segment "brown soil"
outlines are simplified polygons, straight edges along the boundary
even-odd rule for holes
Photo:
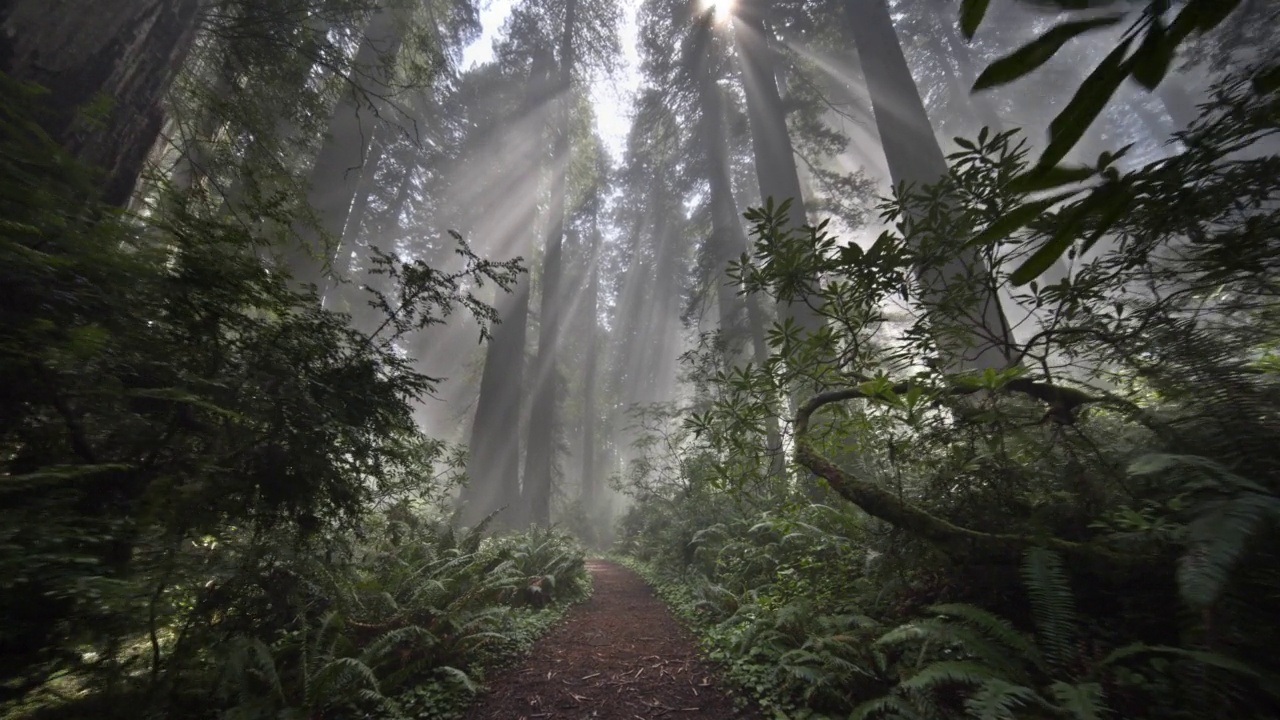
[[[713,720],[760,718],[755,709],[736,710],[734,700],[717,684],[710,668],[698,659],[695,641],[637,574],[609,562],[589,561],[588,568],[594,577],[594,592],[589,601],[570,610],[566,619],[535,645],[525,664],[497,676],[488,683],[491,689],[467,715],[467,720],[585,720],[647,720],[651,718],[705,718]]]

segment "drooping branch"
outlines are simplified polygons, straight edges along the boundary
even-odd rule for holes
[[[898,495],[845,471],[815,449],[809,436],[810,419],[814,412],[827,405],[858,399],[874,399],[874,395],[859,388],[848,388],[816,394],[798,409],[795,421],[795,461],[827,481],[836,492],[871,516],[889,523],[927,542],[958,563],[977,562],[1016,563],[1028,547],[1041,546],[1060,553],[1072,561],[1098,568],[1120,568],[1142,563],[1142,558],[1120,554],[1094,544],[1069,541],[1055,537],[983,532],[960,526],[930,513]],[[1006,391],[1021,393],[1049,403],[1052,407],[1055,402],[1080,404],[1105,401],[1077,390],[1023,380],[1015,380],[1003,386]],[[946,394],[967,395],[979,392],[983,388],[953,387]],[[895,393],[905,392],[911,384],[901,383],[892,388]]]

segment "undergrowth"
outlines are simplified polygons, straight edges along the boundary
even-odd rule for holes
[[[1039,719],[1152,718],[1272,718],[1277,704],[1280,495],[1275,448],[1280,439],[1280,366],[1276,360],[1280,156],[1252,150],[1275,142],[1280,95],[1273,67],[1224,79],[1169,157],[1122,173],[1107,152],[1096,165],[1053,176],[1035,176],[1017,132],[983,132],[950,157],[952,174],[933,188],[901,188],[882,210],[889,229],[868,249],[838,241],[823,225],[792,228],[786,203],[749,212],[758,242],[734,269],[746,291],[779,303],[802,303],[823,317],[821,330],[807,334],[786,318],[766,330],[768,353],[747,364],[726,353],[724,339],[706,335],[683,361],[694,394],[685,404],[637,408],[641,457],[616,484],[636,501],[619,523],[616,547],[698,632],[707,656],[779,718]],[[1027,312],[1020,338],[1001,338],[1004,363],[975,369],[947,351],[974,349],[973,303],[997,290],[1012,294]],[[950,276],[944,289],[920,279],[956,260],[963,245],[985,270]],[[1066,248],[1065,265],[1035,283],[1021,271]],[[1085,181],[1096,184],[1045,200],[1033,193]]]

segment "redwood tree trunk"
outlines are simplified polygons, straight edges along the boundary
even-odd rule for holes
[[[729,264],[748,248],[732,193],[721,96],[717,83],[717,76],[712,67],[714,50],[711,40],[711,14],[707,13],[697,21],[696,36],[693,50],[700,109],[699,133],[704,152],[705,173],[709,189],[712,232],[711,243],[715,271],[718,275],[716,282],[721,334],[727,348],[726,361],[733,365],[741,355],[747,334],[746,309],[735,285],[727,275]]]
[[[495,305],[500,322],[493,330],[486,349],[485,361],[469,443],[468,482],[462,493],[464,522],[471,524],[506,506],[496,521],[507,527],[517,527],[525,520],[520,501],[520,414],[525,382],[525,357],[530,296],[529,275],[520,275],[513,291],[501,295]],[[543,55],[535,58],[532,64],[525,112],[532,113],[545,102],[552,69],[551,57]],[[523,221],[514,225],[524,239],[516,243],[514,254],[532,257],[532,235],[526,231],[536,223],[537,206],[532,202],[522,209]],[[528,180],[520,173],[514,173],[502,187],[506,190],[498,197],[509,197],[516,192],[518,184]],[[483,222],[477,236],[489,235]],[[500,215],[490,213],[496,223]]]
[[[324,292],[326,271],[337,250],[332,244],[340,241],[359,186],[363,168],[369,159],[373,130],[371,106],[375,108],[387,93],[388,79],[382,75],[388,61],[397,54],[401,40],[392,11],[383,8],[376,11],[367,28],[354,62],[354,67],[365,74],[360,83],[347,88],[333,110],[328,135],[311,169],[307,203],[317,215],[318,227],[300,224],[295,229],[298,245],[288,255],[288,263],[294,279],[299,284],[315,284]]]
[[[774,54],[765,25],[767,5],[763,0],[740,0],[735,23],[735,37],[741,63],[752,148],[762,202],[772,197],[775,206],[787,199],[791,200],[788,228],[797,228],[807,223],[807,213],[774,68]],[[802,302],[790,302],[785,309],[786,314],[804,330],[813,332],[821,325],[821,318]]]
[[[582,505],[589,518],[594,518],[599,492],[600,480],[596,462],[596,422],[598,415],[595,396],[599,329],[597,315],[600,286],[599,267],[599,255],[601,239],[599,228],[595,227],[592,233],[590,257],[590,275],[586,308],[586,331],[588,335],[584,370],[582,460]]]
[[[858,51],[892,181],[895,186],[904,183],[917,187],[935,184],[947,176],[949,169],[898,40],[886,0],[848,0],[848,25]],[[1008,366],[1012,338],[997,295],[987,289],[986,279],[989,269],[975,250],[959,252],[940,268],[920,268],[926,301],[935,301],[945,294],[952,279],[958,277],[981,286],[971,307],[963,308],[967,330],[962,340],[949,337],[939,343],[946,367],[952,371],[967,370],[1002,369]]]
[[[531,525],[550,525],[550,505],[555,457],[557,394],[557,362],[559,338],[561,258],[566,216],[567,177],[570,148],[570,110],[574,54],[573,41],[578,0],[568,0],[560,46],[559,111],[553,161],[564,166],[557,174],[551,196],[547,241],[544,262],[538,350],[535,365],[532,409],[522,495]]]
[[[105,173],[103,200],[120,207],[127,203],[165,118],[161,101],[193,43],[203,0],[0,0],[0,70],[17,79],[48,87],[48,113],[42,123],[45,130],[72,153]]]

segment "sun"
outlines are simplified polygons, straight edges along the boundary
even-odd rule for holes
[[[714,17],[718,20],[723,20],[728,18],[731,14],[736,4],[737,0],[699,0],[699,5],[705,10],[710,10]]]

